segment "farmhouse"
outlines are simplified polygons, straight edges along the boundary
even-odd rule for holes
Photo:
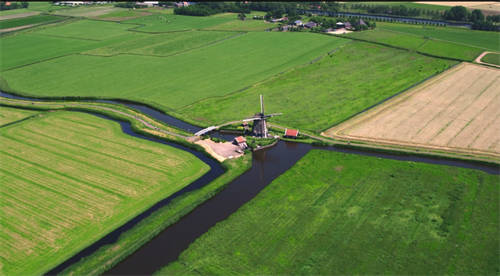
[[[177,7],[186,7],[190,5],[189,2],[176,2],[175,5]]]
[[[298,26],[302,26],[303,24],[304,23],[300,20],[296,20],[295,22],[294,20],[294,25]]]
[[[350,22],[346,22],[344,23],[345,29],[350,30],[354,29],[353,28]]]
[[[239,137],[235,137],[233,143],[237,145],[242,149],[246,149],[248,147],[246,143],[246,139],[242,136],[237,136]]]
[[[299,133],[299,130],[293,129],[287,129],[289,128],[285,129],[284,137],[289,138],[297,138]]]
[[[336,24],[336,28],[345,28],[346,27],[344,23],[342,22],[337,22]]]

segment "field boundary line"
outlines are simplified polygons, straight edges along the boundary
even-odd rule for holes
[[[264,79],[244,87],[220,96],[213,96],[204,98],[196,101],[184,106],[180,107],[174,110],[177,112],[190,107],[201,102],[212,99],[219,99],[228,97],[244,91],[268,81],[269,81],[279,76],[307,66],[312,64],[339,50],[341,48],[353,42],[347,41],[347,42],[337,47],[330,51],[302,64],[289,68],[285,70],[272,75]],[[194,123],[196,125],[200,123]]]
[[[23,122],[24,121],[32,119],[35,119],[41,115],[39,114],[43,114],[45,112],[40,112],[42,113],[35,114],[18,120],[1,125],[0,124],[0,128],[8,127],[8,126]]]
[[[109,55],[103,55],[88,53],[90,51],[95,50],[93,49],[85,52],[75,53],[75,55],[93,56],[98,57],[103,57],[107,58],[125,55],[129,55],[142,56],[160,58],[165,58],[179,55],[187,53],[196,50],[211,46],[215,44],[221,43],[227,40],[233,39],[243,35],[248,34],[245,32],[240,32],[240,33],[214,41],[192,48],[186,49],[181,51],[166,55],[143,54],[139,53],[127,52],[122,52],[116,53]],[[162,45],[162,43],[158,43],[144,48],[150,48],[157,45]],[[99,48],[105,48],[105,46]],[[99,49],[98,47],[94,49]]]
[[[59,20],[47,22],[43,22],[36,24],[31,24],[31,26],[25,28],[8,31],[4,32],[0,32],[0,38],[4,36],[4,35],[11,34],[15,33],[19,31],[28,30],[34,29],[36,27],[40,27],[45,25],[62,23],[65,21],[69,20],[72,18],[65,16],[57,15],[45,13],[40,13],[37,15],[48,15],[56,17],[63,17]],[[22,25],[25,26],[29,26],[27,25]]]

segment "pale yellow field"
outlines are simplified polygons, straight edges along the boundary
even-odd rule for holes
[[[500,70],[483,66],[467,63],[462,63],[454,68],[385,103],[359,115],[348,121],[326,131],[325,135],[340,139],[367,141],[383,144],[393,144],[429,148],[464,153],[472,153],[489,156],[500,157]]]

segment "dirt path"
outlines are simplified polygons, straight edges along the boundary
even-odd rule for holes
[[[36,15],[40,14],[40,12],[39,12],[33,11],[35,12],[29,12],[16,14],[0,16],[0,21],[3,20],[19,18],[21,18]]]
[[[480,60],[484,57],[484,56],[490,53],[495,53],[497,52],[486,51],[484,52],[475,59],[474,62],[481,64],[484,64],[497,67],[500,68],[500,66],[495,64],[487,63],[486,63]]]
[[[25,25],[11,28],[1,29],[0,28],[0,33],[2,33],[14,31],[20,30],[24,29],[29,28],[36,25],[37,24],[28,24],[30,25]]]

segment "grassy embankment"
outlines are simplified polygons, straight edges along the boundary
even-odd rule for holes
[[[471,61],[476,58],[479,54],[486,50],[500,51],[500,46],[498,42],[498,34],[493,32],[469,30],[460,28],[446,27],[439,27],[420,25],[401,24],[377,22],[377,27],[373,30],[349,33],[345,35],[347,37],[382,43],[423,53],[443,57]]]
[[[500,65],[500,54],[496,53],[489,53],[482,57],[481,61],[487,63],[498,65]]]
[[[157,202],[187,185],[208,171],[208,166],[192,155],[181,150],[123,134],[119,124],[92,115],[81,113],[54,112],[2,128],[0,155],[7,165],[0,169],[5,184],[2,190],[1,235],[3,240],[1,254],[3,261],[2,274],[41,274],[63,261]]]
[[[6,90],[36,96],[57,96],[117,97],[155,104],[165,110],[178,108],[205,98],[225,95],[243,88],[270,76],[307,62],[343,44],[346,40],[308,33],[278,33],[252,32],[201,48],[194,49],[179,55],[164,57],[129,55],[120,55],[109,57],[82,55],[70,55],[2,72],[1,76],[6,80],[1,87]],[[100,43],[115,39],[115,43],[121,43],[121,36],[127,25],[108,22],[82,20],[74,23],[44,29],[30,34],[42,35],[55,35],[69,38],[76,37],[101,40]],[[1,56],[12,64],[18,63],[14,58]],[[23,55],[20,50],[15,50],[13,56]],[[131,37],[128,31],[125,37]],[[63,76],[79,76],[78,78]],[[13,42],[12,49],[17,44]]]
[[[252,87],[242,93],[204,100],[178,111],[183,117],[196,118],[207,125],[221,123],[251,116],[259,109],[259,94],[264,94],[267,112],[283,112],[282,116],[274,117],[270,121],[280,124],[307,130],[318,133],[387,98],[434,74],[442,71],[456,62],[432,58],[401,50],[360,42],[353,42],[343,46],[336,52],[311,65],[298,68]]]
[[[178,275],[201,274],[264,274],[268,275],[287,274],[327,275],[336,274],[461,274],[496,274],[499,269],[499,177],[474,170],[412,162],[406,162],[317,150],[313,150],[235,213],[200,237],[183,252],[178,260],[162,270],[160,274]]]
[[[48,15],[35,15],[33,16],[4,20],[0,20],[0,29],[4,29],[18,27],[28,25],[33,25],[45,23],[49,23],[63,20],[65,18],[63,17]]]

